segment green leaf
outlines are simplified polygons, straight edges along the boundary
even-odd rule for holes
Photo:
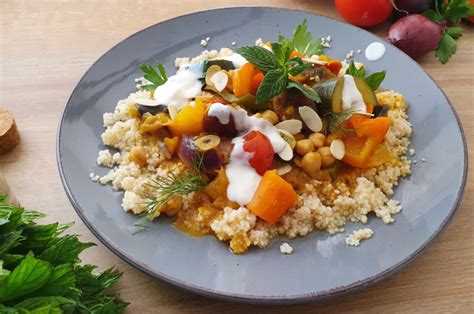
[[[11,273],[8,278],[0,283],[0,303],[18,298],[33,292],[42,287],[50,278],[53,270],[51,265],[47,262],[37,259],[30,252],[23,260]]]
[[[354,77],[364,78],[365,74],[365,70],[363,66],[359,69],[357,69],[353,60],[351,60],[351,61],[347,70],[346,69],[346,74],[351,75]]]
[[[84,306],[85,305],[92,314],[97,314],[121,313],[125,309],[128,304],[119,300],[117,297],[111,296],[103,296],[91,301],[85,302]]]
[[[313,40],[311,32],[307,32],[307,21],[305,18],[302,23],[296,26],[293,33],[293,37],[292,41],[296,50],[305,56],[320,55],[323,53],[321,40],[320,38]]]
[[[4,261],[0,260],[0,282],[1,282],[5,279],[10,275],[10,271],[6,269],[3,269],[3,262]]]
[[[15,309],[11,307],[7,307],[1,304],[0,305],[0,313],[5,314],[19,314],[19,312]]]
[[[449,59],[452,55],[454,55],[457,49],[457,45],[455,41],[450,35],[445,32],[442,36],[442,37],[438,46],[435,51],[436,51],[436,55],[441,62],[441,63],[445,64]]]
[[[29,298],[15,305],[15,308],[19,310],[32,311],[41,309],[49,305],[51,308],[57,308],[61,306],[68,305],[76,305],[76,302],[73,300],[59,296],[45,296],[41,297],[35,297]]]
[[[275,58],[276,56],[277,61],[281,67],[284,67],[292,51],[290,47],[286,44],[272,43],[272,48]]]
[[[466,0],[450,0],[447,6],[444,14],[444,18],[451,24],[458,24],[461,20],[463,18],[467,17],[469,14],[470,10],[470,6],[467,2]]]
[[[34,220],[45,217],[46,215],[43,213],[35,211],[22,211],[21,219],[24,224],[29,224],[33,222]]]
[[[274,69],[276,70],[271,70],[267,72],[260,86],[257,91],[256,96],[256,103],[258,104],[263,103],[276,96],[280,94],[285,90],[288,80],[287,74],[284,70],[280,69]]]
[[[23,231],[23,235],[27,238],[21,243],[20,249],[27,251],[37,249],[42,249],[46,248],[51,241],[56,237],[57,233],[57,228],[58,224],[56,222],[55,224],[43,225],[30,225],[25,227]]]
[[[78,255],[84,250],[96,244],[92,243],[84,243],[80,241],[76,235],[66,235],[58,240],[57,242],[50,247],[44,250],[39,256],[40,259],[47,261],[54,265],[59,265],[61,264],[78,262],[79,260]]]
[[[454,39],[457,39],[461,37],[463,33],[463,29],[460,27],[446,27],[445,32],[449,35]]]
[[[375,72],[366,77],[365,80],[366,82],[372,90],[376,90],[380,85],[384,79],[386,75],[386,70],[379,72]]]
[[[247,46],[243,47],[236,48],[236,52],[243,56],[245,59],[254,65],[261,71],[265,74],[270,71],[280,68],[280,66],[274,54],[266,49],[262,47],[258,46]]]
[[[423,15],[429,19],[436,22],[439,22],[443,20],[443,16],[438,12],[434,10],[430,9],[422,13],[422,15]]]
[[[288,90],[290,88],[295,88],[302,92],[306,97],[314,101],[319,102],[321,101],[319,95],[311,88],[305,86],[299,83],[289,80],[287,86]]]
[[[122,274],[118,272],[111,267],[99,274],[97,278],[103,287],[106,289],[110,287],[115,283],[121,278]]]
[[[166,72],[162,64],[158,63],[157,62],[157,67],[158,71],[154,69],[152,65],[148,64],[140,64],[140,68],[144,75],[145,80],[146,79],[153,84],[146,85],[145,84],[146,88],[142,86],[139,88],[143,89],[150,90],[150,89],[154,91],[157,87],[162,85],[166,82],[168,78],[167,77]]]
[[[23,259],[24,255],[18,254],[2,254],[4,255],[0,255],[0,260],[2,260],[4,264],[10,266],[10,265],[18,263],[19,261]]]
[[[4,233],[0,234],[0,256],[4,254],[10,250],[11,249],[20,245],[23,240],[26,238],[22,236],[22,231],[20,230],[15,230],[11,231],[8,231]]]
[[[71,264],[64,264],[55,267],[51,276],[49,280],[41,289],[36,295],[41,296],[54,295],[59,296],[63,296],[68,293],[69,289],[75,287],[75,283],[76,279],[75,277],[75,273]]]

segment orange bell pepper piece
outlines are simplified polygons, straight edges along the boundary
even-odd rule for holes
[[[236,97],[241,97],[251,92],[252,77],[254,73],[255,66],[250,63],[245,63],[241,68],[234,72],[233,85],[233,92]]]
[[[354,135],[350,135],[344,137],[343,141],[345,146],[345,155],[343,159],[344,162],[354,167],[359,168],[370,168],[378,166],[384,163],[390,159],[392,155],[385,145],[381,144],[376,144],[376,142],[371,139],[367,139],[366,137],[358,137]]]
[[[257,73],[253,75],[251,82],[251,90],[250,92],[254,95],[256,95],[256,93],[264,78],[264,74],[257,69],[258,72]]]
[[[174,136],[189,135],[196,135],[204,131],[203,123],[203,119],[205,114],[206,108],[204,104],[201,99],[196,99],[194,106],[190,105],[183,108],[177,115],[172,122],[168,127]]]
[[[289,59],[292,59],[297,57],[302,58],[305,56],[303,55],[297,51],[295,50],[290,54]]]
[[[275,170],[268,170],[264,175],[251,202],[247,206],[248,209],[257,216],[267,222],[273,224],[285,214],[287,210],[296,204],[298,197],[291,184],[290,184],[280,177]]]

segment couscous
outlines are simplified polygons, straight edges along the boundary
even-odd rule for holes
[[[410,174],[410,162],[405,155],[408,149],[412,130],[403,96],[393,91],[381,90],[379,86],[386,73],[381,71],[367,76],[363,64],[351,62],[347,64],[324,55],[321,39],[313,40],[304,22],[295,29],[293,38],[280,37],[278,42],[270,43],[259,39],[255,46],[205,51],[196,58],[176,58],[177,74],[168,78],[162,66],[141,65],[144,77],[137,79],[138,91],[119,101],[114,112],[104,114],[103,144],[111,148],[98,152],[97,164],[112,169],[101,178],[92,173],[90,178],[124,192],[122,209],[152,220],[162,215],[175,217],[174,224],[180,230],[194,236],[215,235],[217,239],[227,242],[234,253],[244,253],[250,246],[265,247],[277,236],[293,238],[318,230],[332,234],[343,232],[346,222],[367,223],[370,212],[387,224],[394,222],[394,217],[401,209],[400,202],[390,199],[400,178]],[[371,229],[366,229],[346,239],[347,245],[358,245],[360,240],[372,237]],[[286,242],[280,249],[288,255],[293,250]]]

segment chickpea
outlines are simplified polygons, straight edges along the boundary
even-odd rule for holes
[[[316,149],[317,148],[324,146],[324,142],[326,137],[324,134],[320,133],[314,133],[310,135],[309,138],[313,143]]]
[[[295,149],[297,153],[303,156],[304,155],[314,150],[314,145],[312,141],[308,139],[304,139],[296,142],[296,144]]]
[[[325,168],[330,166],[335,162],[335,158],[332,155],[328,146],[324,146],[317,149],[317,151],[321,156],[322,163],[322,167]]]
[[[315,176],[321,168],[321,164],[322,160],[321,155],[317,152],[310,152],[306,154],[305,154],[302,160],[302,166],[303,170],[311,176]]]
[[[339,135],[334,133],[332,133],[327,136],[326,137],[324,143],[326,146],[330,146],[330,145],[334,140],[339,138]]]
[[[263,118],[267,120],[274,125],[278,123],[279,121],[278,115],[273,111],[271,110],[267,110],[262,113],[261,114],[261,118]]]

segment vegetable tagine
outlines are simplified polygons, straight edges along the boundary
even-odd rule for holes
[[[321,38],[312,37],[306,20],[295,28],[291,37],[279,36],[276,42],[265,42],[260,39],[253,45],[230,49],[206,51],[196,58],[176,58],[177,73],[169,77],[161,64],[140,66],[144,76],[136,80],[139,90],[118,103],[114,113],[104,113],[105,131],[102,135],[103,144],[118,150],[113,154],[107,149],[99,152],[98,164],[112,168],[109,173],[99,177],[92,173],[90,178],[103,184],[111,183],[115,189],[125,191],[122,203],[124,209],[143,216],[143,223],[139,224],[137,232],[150,226],[145,223],[163,214],[175,217],[174,224],[178,229],[194,236],[212,235],[229,244],[234,253],[243,253],[251,246],[266,247],[274,237],[280,235],[289,237],[304,236],[316,229],[334,233],[341,232],[347,221],[366,223],[368,214],[372,212],[386,223],[394,222],[393,215],[402,210],[399,202],[389,198],[400,177],[410,174],[410,161],[404,156],[410,143],[411,125],[407,120],[406,107],[403,96],[392,91],[384,91],[379,87],[386,75],[385,71],[367,73],[362,63],[341,61],[324,54]]]

